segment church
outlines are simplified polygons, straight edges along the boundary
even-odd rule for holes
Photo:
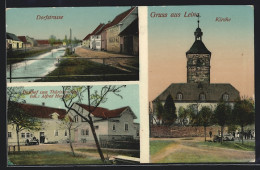
[[[232,108],[236,99],[240,98],[239,91],[229,83],[210,83],[210,71],[211,67],[210,63],[211,57],[211,53],[206,47],[202,40],[203,33],[199,25],[199,18],[198,21],[198,26],[194,33],[195,41],[191,47],[186,53],[187,65],[187,83],[173,83],[168,86],[163,92],[152,101],[153,109],[153,117],[156,117],[156,104],[159,100],[164,106],[167,96],[171,95],[174,101],[176,108],[176,114],[178,115],[179,108],[182,107],[186,108],[191,104],[197,112],[203,106],[210,106],[213,110],[221,99],[222,100],[228,102]]]

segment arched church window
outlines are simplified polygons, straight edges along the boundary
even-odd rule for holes
[[[227,93],[223,94],[222,98],[223,96],[223,101],[228,101],[229,99],[229,95]]]
[[[199,95],[199,99],[202,100],[206,100],[206,97],[204,93],[202,93]]]
[[[177,92],[177,97],[176,95],[177,100],[182,100],[183,98],[183,94],[179,92],[178,94]]]

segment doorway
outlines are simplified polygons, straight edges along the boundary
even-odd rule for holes
[[[45,139],[44,132],[40,132],[40,143],[44,143]]]

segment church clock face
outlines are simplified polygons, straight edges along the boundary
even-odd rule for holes
[[[210,83],[210,64],[211,52],[207,50],[207,49],[203,43],[201,38],[202,34],[196,34],[196,31],[195,34],[197,36],[194,43],[190,49],[186,54],[187,60],[187,82],[190,83],[197,83],[201,82],[206,83]]]

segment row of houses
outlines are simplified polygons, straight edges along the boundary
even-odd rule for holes
[[[49,40],[37,40],[31,37],[27,36],[16,36],[15,34],[6,32],[6,49],[23,49],[35,47],[40,46],[51,46],[51,43],[50,45]],[[54,46],[60,46],[64,45],[64,43],[60,41],[61,42],[56,42],[55,41]]]
[[[40,143],[64,143],[68,142],[69,136],[69,129],[66,123],[65,118],[68,116],[71,121],[72,125],[71,130],[71,138],[74,143],[94,143],[94,139],[89,124],[72,110],[68,112],[63,109],[48,107],[43,104],[41,105],[37,105],[20,103],[16,103],[16,107],[21,109],[27,114],[38,119],[42,123],[41,127],[39,131],[31,130],[22,130],[19,134],[20,144],[25,144],[26,140],[35,137],[39,139]],[[139,139],[139,123],[135,123],[134,121],[137,117],[136,116],[129,106],[124,107],[112,110],[100,107],[96,108],[94,112],[91,115],[95,126],[95,130],[99,140],[101,137],[113,140],[117,139],[128,136],[126,137],[133,139]],[[16,145],[17,143],[16,125],[8,123],[8,145]],[[89,112],[89,106],[79,103],[75,103],[72,107],[77,110],[82,110],[82,115],[86,116]]]
[[[82,46],[95,50],[100,50],[114,52],[119,53],[123,53],[133,55],[138,55],[139,53],[139,42],[138,15],[138,11],[137,7],[131,7],[130,9],[116,16],[112,21],[108,21],[107,25],[104,23],[100,23],[93,32],[88,34],[83,40],[82,42]]]

